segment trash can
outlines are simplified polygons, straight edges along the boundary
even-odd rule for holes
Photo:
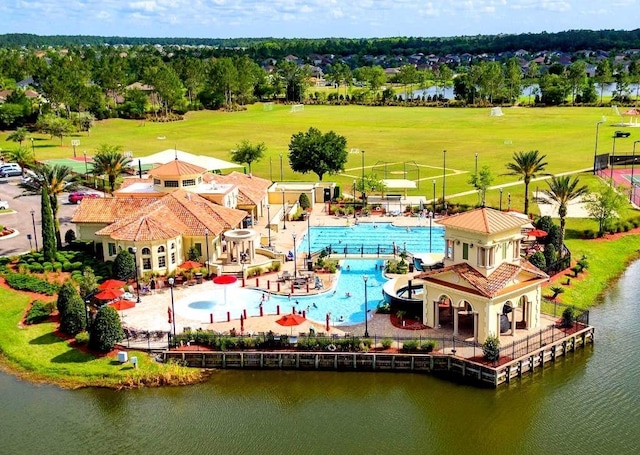
[[[313,262],[314,261],[310,260],[305,261],[307,262],[307,271],[313,271]]]
[[[198,284],[202,284],[203,280],[203,274],[199,272],[196,272],[194,276],[195,276],[196,282]]]

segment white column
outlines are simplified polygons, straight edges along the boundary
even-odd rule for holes
[[[453,332],[453,336],[458,336],[458,332],[459,310],[457,307],[453,307],[453,321],[454,325]]]
[[[516,333],[516,326],[517,322],[516,313],[516,308],[514,307],[512,307],[512,311],[511,326],[511,335],[515,337]]]

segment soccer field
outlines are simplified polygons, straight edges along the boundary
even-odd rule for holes
[[[502,108],[504,116],[492,117],[488,108],[425,108],[305,105],[303,110],[292,112],[291,106],[276,104],[266,111],[262,104],[250,105],[245,111],[231,113],[204,111],[188,113],[183,121],[162,123],[115,119],[96,122],[89,135],[81,134],[74,136],[83,143],[79,149],[92,156],[99,144],[116,144],[133,153],[134,158],[172,148],[228,160],[230,150],[245,139],[253,143],[264,142],[267,148],[266,156],[252,166],[254,174],[280,181],[281,159],[283,180],[316,180],[316,176],[297,174],[289,168],[287,159],[288,145],[293,134],[315,127],[324,132],[331,130],[347,137],[347,148],[352,151],[343,174],[325,176],[325,180],[334,180],[347,189],[362,174],[363,149],[365,173],[373,171],[380,179],[385,169],[389,178],[417,178],[419,168],[420,188],[411,193],[431,195],[432,180],[437,182],[439,195],[446,149],[446,194],[470,191],[469,174],[475,170],[476,158],[479,167],[489,165],[495,177],[494,185],[513,182],[515,177],[502,175],[506,170],[505,165],[516,151],[538,150],[547,156],[548,172],[559,173],[592,167],[595,140],[596,124],[603,116],[611,115],[611,108]],[[35,151],[38,160],[72,157],[71,138],[65,136],[62,148],[58,139],[37,135]],[[599,154],[611,150],[615,118],[599,127]],[[631,152],[632,139],[627,141],[617,140],[617,153]],[[79,172],[84,172],[84,162],[80,161],[73,166]],[[4,141],[7,133],[1,133],[0,141]]]

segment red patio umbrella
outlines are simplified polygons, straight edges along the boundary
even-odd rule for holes
[[[186,269],[191,269],[198,268],[202,267],[202,264],[196,261],[193,261],[189,260],[179,265],[179,268]]]
[[[108,305],[114,308],[119,311],[126,310],[135,307],[135,303],[134,301],[126,300],[120,300],[118,301],[109,303]]]
[[[123,281],[118,280],[114,279],[109,279],[101,283],[98,287],[98,289],[102,290],[122,288],[126,283]]]
[[[237,277],[230,275],[220,275],[222,276],[217,276],[213,278],[213,280],[214,284],[223,285],[224,287],[224,303],[226,306],[227,300],[227,292],[226,290],[228,285],[234,284],[237,280]]]
[[[537,237],[535,238],[544,237],[548,235],[549,234],[545,231],[540,229],[533,229],[527,233],[528,236]]]
[[[301,315],[295,314],[289,314],[283,316],[279,319],[274,322],[282,326],[287,326],[291,327],[291,334],[293,330],[293,327],[301,324],[305,322],[306,318],[302,317]]]
[[[96,298],[102,300],[113,300],[120,297],[124,294],[124,291],[117,289],[107,289],[95,295]]]

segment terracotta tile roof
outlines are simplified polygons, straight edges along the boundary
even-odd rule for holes
[[[470,284],[474,291],[486,297],[491,298],[496,296],[511,289],[514,285],[507,285],[520,275],[519,282],[532,282],[545,280],[549,278],[546,274],[525,260],[520,260],[519,264],[503,263],[487,277],[483,275],[466,263],[455,264],[441,269],[425,272],[416,276],[415,278],[439,283],[447,286],[456,287],[438,278],[443,275],[453,272]]]
[[[485,234],[492,234],[515,229],[519,229],[523,226],[529,224],[529,220],[523,219],[489,208],[480,208],[475,210],[470,211],[450,216],[438,221],[438,223],[444,226],[472,232],[479,232]]]
[[[152,204],[158,200],[158,197],[138,198],[131,198],[125,197],[123,198],[85,198],[79,206],[74,215],[71,221],[74,223],[101,223],[110,224],[123,217],[133,213],[137,213],[145,207]]]
[[[239,199],[241,203],[248,203],[247,201],[254,205],[260,205],[266,196],[267,190],[272,184],[272,181],[258,177],[234,171],[226,175],[213,175],[213,180],[220,183],[233,184],[238,185],[239,195]]]
[[[115,191],[119,191],[128,187],[134,184],[141,183],[145,183],[152,184],[153,180],[146,178],[130,177],[128,177],[123,179],[121,184],[118,190]]]
[[[108,235],[115,239],[132,241],[149,240],[162,240],[175,237],[179,235],[196,236],[204,236],[204,229],[208,228],[210,235],[217,236],[229,229],[234,228],[247,216],[246,212],[217,205],[200,196],[188,192],[183,189],[179,189],[160,198],[123,198],[119,200],[135,201],[151,199],[153,202],[136,211],[125,211],[130,214],[126,216],[120,215],[114,222],[95,233],[101,235]]]
[[[159,166],[149,171],[149,175],[156,177],[175,177],[197,175],[202,175],[206,170],[205,168],[176,159],[171,161],[170,162]]]

